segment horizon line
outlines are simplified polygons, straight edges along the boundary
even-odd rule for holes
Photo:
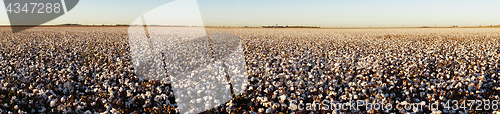
[[[500,28],[500,25],[482,26],[438,26],[434,27],[426,26],[404,27],[322,27],[314,26],[294,27],[272,27],[256,26],[200,26],[180,25],[159,25],[152,24],[148,25],[145,26],[148,26],[171,27],[200,27],[221,28],[256,28],[277,29],[298,28],[303,28],[332,29],[377,29],[398,28]],[[57,24],[53,25],[13,25],[15,26],[9,25],[0,25],[0,27],[66,27],[71,26],[90,27],[115,27],[136,26],[143,26],[145,25],[139,25],[119,24],[91,24],[93,25],[85,24]]]

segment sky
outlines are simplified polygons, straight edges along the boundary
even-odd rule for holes
[[[141,17],[146,12],[162,6],[169,6],[164,10],[171,10],[165,12],[179,12],[174,9],[181,9],[187,7],[198,8],[199,13],[191,13],[200,17],[204,26],[252,26],[273,25],[277,24],[282,25],[308,25],[324,27],[392,27],[451,26],[455,25],[460,26],[479,26],[500,25],[500,1],[496,0],[397,0],[313,0],[309,1],[301,0],[198,0],[192,5],[187,6],[182,4],[178,5],[174,0],[150,0],[146,1],[132,0],[81,0],[74,9],[59,17],[45,24],[77,23],[84,24],[129,24]],[[5,9],[0,9],[0,25],[9,25],[9,20]],[[185,16],[166,15],[162,18],[177,18],[180,20],[188,19],[183,17],[191,17]],[[166,22],[148,23],[149,24],[176,24]]]

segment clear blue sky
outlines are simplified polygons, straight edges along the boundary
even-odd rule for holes
[[[311,1],[301,0],[198,0],[198,4],[202,19],[206,26],[251,26],[272,25],[276,24],[285,25],[312,25],[324,27],[378,27],[425,26],[450,26],[455,25],[462,26],[495,25],[500,25],[500,1],[496,0],[413,0],[380,0],[376,1],[370,0],[315,0]],[[145,12],[168,2],[164,0],[149,0],[145,1],[133,0],[80,0],[80,2],[73,10],[62,16],[46,24],[72,23],[93,24],[113,24],[117,23],[128,24]],[[0,9],[0,24],[10,24],[5,9]]]

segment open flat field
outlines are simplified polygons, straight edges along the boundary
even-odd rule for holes
[[[366,106],[355,109],[340,110],[330,107],[325,111],[316,107],[311,111],[325,113],[346,112],[363,112],[380,113],[384,112],[415,113],[447,112],[456,113],[462,112],[475,113],[484,112],[491,113],[499,110],[500,78],[500,28],[419,28],[397,29],[273,29],[251,28],[207,28],[207,33],[231,33],[240,37],[243,45],[248,79],[248,86],[244,94],[207,112],[240,113],[274,113],[311,112],[300,104],[329,102],[334,103],[343,103],[359,100],[375,103],[392,104],[392,109],[369,110]],[[127,113],[133,112],[160,113],[175,112],[177,105],[170,83],[165,81],[147,80],[137,77],[132,67],[127,27],[37,27],[13,34],[8,27],[1,27],[0,35],[0,111],[20,113],[52,113],[59,112],[92,113],[96,112]],[[447,101],[461,103],[468,100],[481,100],[481,105],[465,104],[455,109],[445,109]],[[421,108],[415,108],[399,110],[395,106],[406,104],[423,104]],[[431,110],[430,103],[442,103],[439,110]]]

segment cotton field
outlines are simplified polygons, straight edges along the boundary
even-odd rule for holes
[[[365,113],[500,113],[498,100],[500,93],[500,28],[416,28],[394,29],[274,29],[252,28],[206,28],[207,33],[227,33],[239,36],[243,49],[247,81],[245,91],[228,101],[222,101],[203,113],[340,113],[344,112]],[[137,75],[132,60],[127,27],[37,27],[13,34],[8,27],[1,27],[0,35],[0,112],[7,113],[176,113],[182,105],[177,104],[171,81],[165,80],[143,79]],[[364,101],[368,103],[380,103],[393,106],[393,108],[376,110],[362,106],[352,109],[321,108],[317,105],[306,108],[308,104],[331,105],[326,103],[346,103],[350,101]],[[395,107],[402,104],[423,104],[422,107],[400,110]],[[458,104],[472,100],[477,103],[466,102],[463,106],[454,107],[446,102],[456,100]],[[450,110],[445,108],[451,106]]]

